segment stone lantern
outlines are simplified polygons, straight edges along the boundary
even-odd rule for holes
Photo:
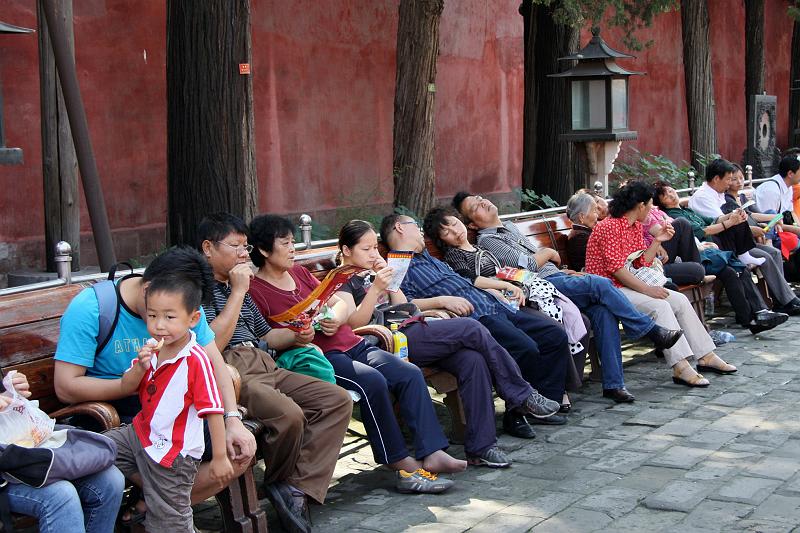
[[[3,113],[2,87],[0,84],[0,164],[11,165],[22,164],[23,154],[21,148],[10,148],[5,146],[5,139]],[[0,34],[22,34],[34,32],[34,30],[27,28],[20,27],[5,23],[0,20]]]
[[[585,48],[574,54],[559,58],[559,60],[577,62],[571,69],[548,76],[556,78],[566,78],[570,104],[570,119],[566,133],[559,135],[562,141],[576,142],[579,148],[585,151],[589,165],[588,186],[599,180],[603,183],[603,192],[608,195],[608,175],[611,171],[623,140],[635,140],[638,132],[629,130],[628,93],[628,76],[643,74],[629,71],[616,64],[617,58],[631,58],[636,57],[612,49],[600,36],[600,27],[592,27],[592,38]]]

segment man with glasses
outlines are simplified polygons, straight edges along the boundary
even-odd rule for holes
[[[279,351],[312,342],[315,332],[310,326],[299,332],[288,329],[271,329],[248,293],[252,276],[249,253],[254,248],[247,243],[247,227],[242,220],[228,213],[217,213],[204,218],[199,227],[200,249],[213,269],[215,281],[212,301],[203,304],[206,318],[216,337],[216,342],[228,363],[237,368],[242,380],[240,402],[252,417],[262,422],[267,429],[261,443],[265,454],[265,484],[267,493],[285,529],[289,531],[311,531],[307,502],[308,498],[323,504],[352,411],[352,401],[347,391],[334,384],[277,367],[271,355],[259,348],[260,340],[266,341],[269,348]]]

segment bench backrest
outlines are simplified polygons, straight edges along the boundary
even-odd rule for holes
[[[49,413],[63,406],[56,397],[53,382],[54,362],[53,358],[58,340],[60,319],[69,303],[86,285],[74,284],[50,289],[44,289],[0,297],[0,372],[4,377],[11,369],[25,373],[31,386],[32,398],[39,400],[41,408]]]

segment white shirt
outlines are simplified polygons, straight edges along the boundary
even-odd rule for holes
[[[725,195],[716,191],[705,182],[694,193],[690,198],[688,205],[690,209],[703,216],[715,219],[722,215],[721,206],[725,204]]]
[[[781,213],[785,211],[791,211],[793,207],[793,196],[792,189],[787,186],[783,178],[778,174],[776,174],[756,188],[754,197],[757,209],[761,212]]]

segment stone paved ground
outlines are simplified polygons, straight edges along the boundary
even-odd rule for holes
[[[348,438],[349,453],[340,460],[326,506],[311,508],[316,532],[416,531],[435,532],[584,532],[600,530],[629,531],[762,531],[767,532],[800,531],[800,319],[794,319],[770,333],[755,336],[729,326],[730,318],[715,319],[715,327],[723,327],[737,335],[737,341],[719,349],[718,354],[741,369],[735,376],[708,376],[712,385],[706,389],[689,389],[672,383],[669,370],[652,353],[637,355],[625,369],[627,386],[638,398],[634,404],[616,405],[601,398],[599,383],[589,383],[573,397],[574,407],[566,427],[537,427],[537,439],[527,441],[500,434],[499,444],[511,454],[515,464],[505,471],[475,468],[453,476],[458,485],[443,495],[400,495],[393,490],[393,474],[373,464],[369,450],[359,438]],[[216,509],[198,512],[197,523],[201,528],[217,529]],[[268,503],[271,531],[280,530]],[[463,458],[463,448],[454,445],[450,452]]]

